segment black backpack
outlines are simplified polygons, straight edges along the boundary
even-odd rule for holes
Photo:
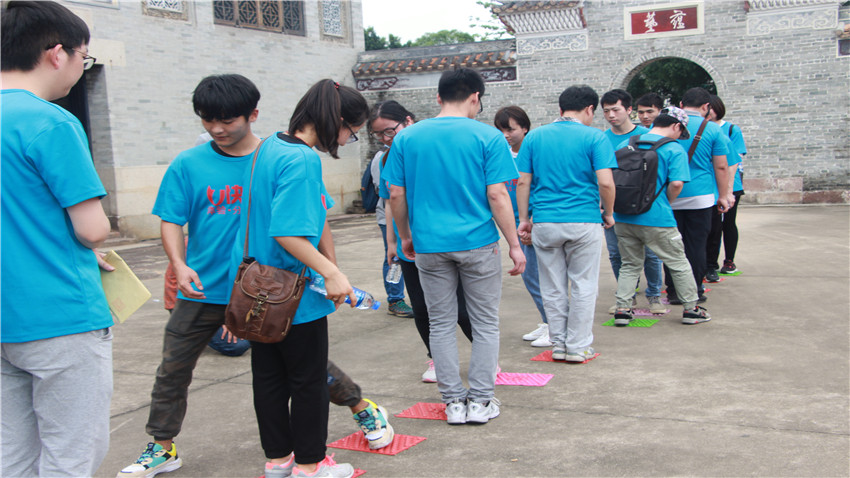
[[[613,170],[613,176],[616,188],[614,212],[621,214],[628,214],[632,215],[641,214],[649,210],[660,193],[664,191],[664,185],[657,194],[656,187],[658,171],[658,156],[656,150],[663,145],[676,140],[666,137],[655,141],[639,140],[639,135],[630,137],[628,145],[616,151],[616,156],[618,168]],[[638,148],[638,144],[651,145],[649,149]]]
[[[365,171],[361,179],[361,186],[360,190],[362,202],[362,206],[367,213],[375,212],[379,197],[376,191],[373,183],[373,179],[371,171],[371,161]]]

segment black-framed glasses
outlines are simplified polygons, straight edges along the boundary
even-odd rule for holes
[[[358,141],[358,138],[355,133],[350,126],[350,125],[346,124],[346,126],[349,130],[350,131],[350,135],[347,141],[346,140],[346,144],[350,144],[354,143]]]
[[[73,49],[73,51],[81,54],[82,55],[84,70],[89,70],[93,66],[96,61],[96,58],[91,56],[88,54],[79,50]]]
[[[84,70],[88,70],[96,63],[96,58],[91,56],[87,53],[73,48],[68,48],[63,45],[63,49],[67,51],[71,51],[82,54],[83,64]],[[44,49],[49,50],[60,44],[55,44],[49,46]]]
[[[483,109],[483,104],[482,100],[484,95],[480,93],[478,98],[479,100],[479,109],[478,114],[482,113],[484,108]]]
[[[393,128],[387,128],[383,130],[379,131],[374,131],[371,133],[373,137],[380,141],[385,137],[389,138],[393,138],[397,134],[397,130],[403,123],[403,121],[399,121]]]

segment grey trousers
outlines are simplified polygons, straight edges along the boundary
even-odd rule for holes
[[[677,293],[682,302],[685,309],[693,309],[697,302],[697,292],[691,267],[685,253],[682,236],[676,227],[653,227],[621,223],[616,223],[615,228],[619,241],[619,247],[622,260],[616,296],[618,308],[626,309],[631,307],[631,300],[635,293],[634,287],[627,285],[636,283],[644,263],[644,246],[649,247],[662,261],[669,271]]]
[[[94,331],[22,343],[3,343],[0,347],[2,360],[2,477],[48,476],[53,477],[91,477],[99,467],[107,452],[109,444],[110,405],[113,387],[112,370],[112,329],[102,329]]]
[[[583,353],[593,342],[592,328],[597,295],[601,253],[603,245],[603,229],[599,223],[537,223],[533,225],[532,241],[537,254],[541,294],[549,325],[550,339],[555,347],[565,347],[568,353]]]
[[[416,255],[416,263],[430,318],[430,346],[439,389],[444,402],[467,398],[479,402],[489,401],[494,395],[495,382],[499,350],[499,319],[498,312],[501,295],[501,258],[498,242],[480,248],[466,251],[439,253],[420,253]],[[457,283],[459,279],[462,283],[473,336],[468,375],[469,389],[464,388],[460,375],[456,335],[457,321]]]

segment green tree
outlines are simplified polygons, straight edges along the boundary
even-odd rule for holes
[[[716,87],[712,78],[704,69],[694,62],[680,58],[665,58],[653,62],[642,69],[630,82],[626,89],[635,99],[650,91],[658,94],[669,101],[669,104],[678,105],[684,92],[693,87],[701,87],[716,95]]]
[[[503,39],[511,36],[503,23],[499,20],[498,16],[492,13],[492,8],[500,5],[495,2],[482,0],[477,0],[475,3],[485,8],[490,12],[489,18],[483,19],[480,17],[469,17],[470,25],[472,29],[478,28],[484,30],[485,34],[475,34],[476,40],[494,40]]]
[[[433,46],[454,44],[472,42],[476,41],[476,37],[472,34],[452,29],[454,30],[441,30],[437,32],[426,33],[412,42],[411,46]]]
[[[377,34],[373,26],[371,26],[364,29],[365,49],[368,51],[375,50],[399,48],[411,46],[411,42],[402,43],[400,37],[390,34],[385,38]]]

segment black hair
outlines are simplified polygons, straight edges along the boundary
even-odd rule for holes
[[[390,120],[400,122],[405,122],[408,116],[415,121],[415,115],[409,111],[396,101],[394,100],[385,101],[376,103],[371,110],[369,118],[369,128],[371,131],[371,123],[380,118],[388,119]]]
[[[559,97],[559,106],[562,111],[579,111],[583,110],[589,106],[593,106],[594,112],[599,102],[599,96],[592,88],[586,85],[574,85],[564,90]]]
[[[682,107],[698,108],[710,102],[710,94],[706,89],[699,87],[695,87],[687,90],[683,95],[681,101]]]
[[[90,42],[90,32],[84,21],[59,3],[43,1],[8,1],[3,9],[0,22],[0,70],[5,71],[17,70],[26,72],[31,71],[37,66],[44,51],[60,44],[71,55],[75,49]]]
[[[651,127],[665,127],[670,126],[676,124],[681,124],[681,122],[676,118],[666,114],[659,114],[654,120]],[[684,129],[685,127],[683,124],[682,126]]]
[[[368,120],[369,110],[367,102],[357,90],[340,84],[329,79],[323,79],[313,85],[298,102],[291,117],[288,131],[292,134],[304,129],[308,125],[313,125],[317,136],[319,149],[327,151],[333,158],[338,159],[338,140],[340,128],[345,125],[350,126],[360,126]]]
[[[465,101],[468,97],[476,92],[483,96],[485,89],[484,80],[478,72],[470,68],[461,67],[453,70],[448,70],[441,75],[438,85],[438,92],[439,96],[443,102],[460,102]]]
[[[613,89],[603,94],[601,98],[600,102],[603,107],[606,105],[615,105],[619,100],[626,110],[631,107],[633,98],[628,92],[622,89]]]
[[[512,105],[499,109],[496,113],[494,119],[494,124],[499,130],[510,129],[510,118],[514,119],[517,124],[522,128],[529,130],[531,129],[531,123],[529,118],[524,110],[518,106]]]
[[[195,88],[192,99],[194,111],[198,116],[207,121],[228,119],[243,116],[247,119],[256,108],[260,98],[260,93],[254,83],[240,74],[223,74],[205,77]]]
[[[634,103],[638,106],[648,106],[653,107],[660,110],[664,108],[664,102],[661,96],[655,93],[650,92],[643,95]]]
[[[711,94],[709,103],[710,107],[715,113],[717,120],[721,120],[725,115],[726,112],[725,105],[718,95]]]

